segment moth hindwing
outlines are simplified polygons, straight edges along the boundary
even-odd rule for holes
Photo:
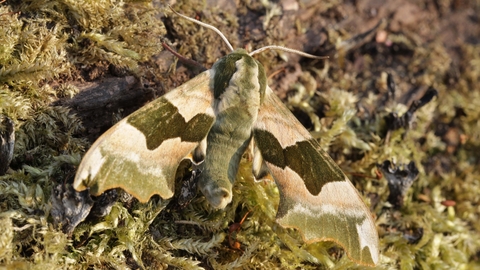
[[[276,221],[283,226],[297,228],[307,242],[334,241],[343,247],[349,257],[358,263],[366,265],[375,265],[379,258],[378,236],[374,222],[359,194],[344,174],[266,84],[266,77],[262,65],[250,55],[259,51],[248,54],[245,50],[239,49],[220,59],[208,70],[128,116],[110,129],[94,143],[81,162],[73,185],[78,191],[89,187],[92,194],[97,195],[108,189],[121,187],[144,203],[153,195],[157,194],[164,199],[173,197],[175,173],[180,162],[192,151],[197,162],[204,158],[198,182],[199,188],[213,207],[222,209],[232,201],[232,188],[239,166],[240,159],[253,137],[258,152],[254,159],[254,175],[259,176],[267,172],[273,176],[280,191],[280,201]]]

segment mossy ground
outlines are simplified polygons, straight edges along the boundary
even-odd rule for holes
[[[209,1],[176,1],[175,10],[218,27],[236,47],[255,48],[271,44],[282,45],[316,54],[328,54],[331,59],[324,61],[301,60],[298,56],[276,52],[269,52],[257,56],[271,76],[269,84],[322,143],[363,195],[376,218],[381,244],[381,260],[378,269],[480,269],[480,263],[480,86],[480,50],[480,1],[387,1],[380,6],[374,1],[322,1],[238,2],[226,0],[212,6]],[[169,89],[195,75],[162,50],[161,41],[168,43],[181,54],[208,66],[229,51],[213,32],[176,17],[160,1],[7,1],[0,4],[0,113],[13,119],[16,125],[16,140],[14,158],[6,175],[0,177],[0,266],[8,269],[149,268],[297,268],[356,268],[354,264],[332,243],[303,244],[296,231],[282,229],[274,222],[278,193],[273,182],[254,183],[247,158],[243,163],[236,184],[233,203],[223,211],[213,211],[200,195],[185,209],[180,210],[154,198],[148,204],[116,202],[108,216],[81,223],[70,236],[52,225],[50,196],[54,185],[71,181],[81,157],[91,142],[86,140],[85,120],[76,116],[75,109],[51,105],[59,99],[75,96],[83,82],[100,80],[106,77],[131,75],[157,92]],[[414,161],[420,173],[405,197],[402,208],[395,209],[386,201],[389,193],[385,178],[376,177],[376,164],[393,159],[398,165]],[[416,112],[413,124],[408,128],[385,133],[385,118],[391,111],[402,115],[414,100],[418,100],[430,86],[438,90],[438,97]],[[233,241],[240,249],[233,249],[229,243],[229,226],[240,221],[247,212],[247,217]],[[374,26],[382,18],[387,19],[377,32],[360,40],[351,38]],[[388,98],[387,73],[391,74],[397,84],[395,98]],[[112,122],[125,115],[118,111],[112,117]]]

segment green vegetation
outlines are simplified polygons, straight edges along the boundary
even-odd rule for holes
[[[176,73],[162,74],[156,60],[162,49],[161,40],[175,45],[178,52],[207,66],[229,51],[214,33],[174,16],[162,5],[148,1],[70,1],[39,0],[35,1],[9,1],[0,4],[0,114],[8,116],[15,122],[16,138],[14,157],[8,173],[0,178],[0,266],[7,269],[164,268],[171,266],[182,269],[285,268],[317,269],[319,264],[326,268],[343,269],[356,267],[337,246],[328,242],[305,245],[295,230],[285,230],[274,222],[279,193],[272,181],[253,182],[248,154],[242,164],[234,190],[233,202],[223,211],[214,211],[201,195],[182,210],[155,197],[147,205],[123,199],[116,203],[106,217],[84,221],[69,235],[54,227],[50,213],[52,206],[49,198],[55,185],[71,181],[82,155],[89,145],[84,135],[83,123],[70,108],[51,105],[60,98],[74,97],[81,83],[109,76],[109,68],[119,69],[143,82],[165,81]],[[360,32],[348,33],[337,26],[326,26],[324,47],[336,48],[329,61],[289,62],[297,74],[294,80],[284,80],[294,72],[287,71],[270,79],[272,89],[294,90],[285,100],[300,116],[364,196],[376,217],[382,251],[380,269],[478,269],[480,249],[480,91],[480,45],[460,42],[458,62],[453,63],[446,47],[439,40],[419,41],[419,35],[400,31],[387,36],[400,50],[388,49],[372,54],[361,45],[346,48],[341,44]],[[203,21],[219,28],[235,46],[257,48],[268,44],[290,45],[286,35],[277,31],[278,5],[270,3],[241,3],[235,14],[206,6],[203,2],[186,4],[176,1],[175,10],[190,16],[199,15]],[[413,126],[385,133],[385,118],[391,111],[401,115],[409,109],[398,98],[387,100],[386,71],[393,75],[404,100],[412,101],[422,97],[405,94],[409,90],[435,87],[439,96],[417,111]],[[404,200],[404,206],[397,210],[386,202],[389,192],[384,178],[376,178],[377,164],[393,159],[399,165],[414,161],[420,173]],[[269,51],[258,56],[269,76],[286,65],[282,58],[295,56]],[[298,36],[320,25],[298,18],[294,21]],[[324,14],[343,5],[336,1],[325,1],[316,12]],[[255,19],[265,38],[257,39],[245,18]],[[229,226],[238,222],[248,213],[241,229],[230,234]],[[164,13],[168,17],[173,37],[169,36],[161,19]],[[480,2],[472,2],[472,9],[480,11]],[[258,14],[269,14],[260,19]]]

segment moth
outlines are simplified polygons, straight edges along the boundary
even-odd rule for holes
[[[371,215],[356,189],[341,170],[268,86],[264,68],[252,55],[275,46],[269,46],[250,53],[242,49],[234,50],[220,31],[214,27],[174,12],[178,15],[215,31],[222,37],[232,52],[216,62],[211,68],[123,119],[99,137],[86,154],[78,168],[73,186],[79,191],[88,188],[93,195],[98,195],[109,189],[121,187],[142,202],[147,202],[155,193],[165,200],[173,197],[175,173],[180,162],[192,152],[194,162],[203,162],[203,170],[199,177],[197,185],[212,207],[222,209],[232,201],[232,186],[235,180],[240,159],[253,139],[255,146],[253,165],[253,173],[258,179],[270,172],[278,187],[280,199],[276,220],[281,226],[296,228],[301,232],[306,242],[334,241],[344,248],[349,258],[360,264],[373,266],[379,261],[379,247],[377,231]]]

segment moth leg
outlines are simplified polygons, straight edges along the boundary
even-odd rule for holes
[[[262,179],[266,177],[269,173],[268,169],[264,161],[260,151],[257,146],[256,148],[255,146],[253,159],[252,170],[253,174],[256,180]]]
[[[207,144],[207,138],[204,138],[194,150],[193,153],[193,161],[195,164],[199,164],[203,162],[205,158],[206,154]]]
[[[252,161],[254,156],[255,150],[256,149],[254,140],[251,140],[250,145],[249,143],[248,147],[243,156],[245,158],[249,161]]]

